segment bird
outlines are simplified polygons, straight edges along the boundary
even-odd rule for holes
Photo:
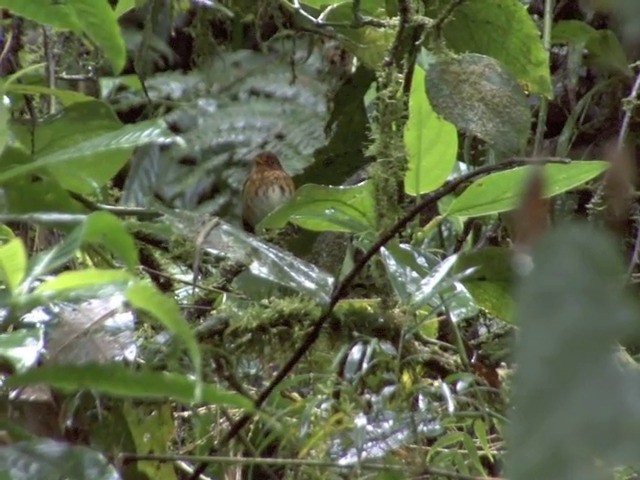
[[[278,158],[274,153],[267,151],[259,152],[253,159],[251,170],[243,186],[242,199],[242,221],[244,229],[249,232],[253,233],[257,224],[270,213],[289,199],[295,192],[294,182],[290,176],[283,168]]]

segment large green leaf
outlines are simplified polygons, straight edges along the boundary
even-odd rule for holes
[[[319,231],[329,231],[362,232],[375,229],[376,224],[373,191],[371,182],[365,182],[357,186],[343,187],[325,186],[310,184],[304,185],[299,189],[291,200],[268,216],[260,225],[265,228],[279,228],[285,225],[288,221],[310,230]]]
[[[33,175],[25,175],[13,179],[2,186],[4,193],[3,209],[6,213],[19,214],[38,212],[81,213],[85,212],[84,207],[71,198],[68,191],[64,190],[59,183],[49,176]],[[31,161],[31,157],[22,146],[15,142],[6,148],[0,157],[0,170],[4,168],[12,168],[28,165]]]
[[[444,24],[444,35],[448,46],[455,51],[461,53],[471,52],[486,55],[496,59],[511,76],[526,86],[529,91],[551,97],[552,93],[548,53],[543,46],[538,28],[520,0],[468,0],[456,8],[451,18]],[[444,8],[447,2],[439,2]],[[439,12],[435,11],[429,13],[436,14]]]
[[[450,205],[445,215],[455,215],[461,217],[474,217],[507,211],[516,207],[521,200],[523,187],[531,174],[531,165],[489,175],[474,182],[458,197]],[[599,161],[575,161],[568,164],[548,164],[543,167],[544,195],[548,197],[559,194],[584,183],[605,171],[609,167],[609,162]]]
[[[455,163],[458,145],[457,133],[455,127],[450,123],[440,118],[433,110],[425,92],[425,71],[416,66],[413,77],[409,101],[409,118],[405,128],[404,138],[409,164],[404,181],[405,191],[411,195],[419,195],[433,190],[441,185],[447,178],[451,172]]]
[[[495,59],[476,54],[467,54],[459,57],[447,57],[433,61],[427,68],[426,82],[429,99],[435,111],[462,130],[481,138],[503,154],[517,154],[525,147],[529,135],[531,116],[528,99],[519,84],[505,72]]]
[[[10,378],[8,382],[13,387],[41,384],[46,384],[66,392],[72,392],[89,389],[96,392],[123,398],[148,399],[170,399],[189,406],[196,401],[195,394],[198,382],[188,376],[164,372],[137,371],[119,364],[86,364],[74,366],[65,366],[57,365],[34,368],[22,374]],[[253,408],[252,402],[242,395],[224,390],[216,385],[203,384],[201,402],[212,405],[223,405],[248,410]]]
[[[90,268],[82,270],[73,270],[65,271],[39,285],[33,293],[49,300],[61,300],[69,298],[74,298],[82,294],[88,290],[90,294],[104,290],[111,292],[114,286],[123,291],[127,284],[134,280],[131,274],[125,271],[113,269],[111,270]]]
[[[138,310],[146,312],[163,324],[166,328],[180,339],[184,343],[186,347],[194,367],[196,375],[196,380],[200,383],[202,379],[202,357],[194,334],[190,326],[181,314],[178,304],[171,298],[163,294],[151,284],[138,282],[129,285],[126,294],[127,301]]]
[[[46,169],[64,188],[81,193],[90,193],[110,180],[127,161],[134,147],[152,142],[166,142],[177,141],[177,137],[170,132],[162,120],[153,120],[123,126],[110,108],[105,103],[98,101],[74,103],[54,117],[46,120],[36,127],[36,134],[34,140],[34,153],[32,161],[11,167],[0,172],[0,182],[4,183],[17,177],[38,170]],[[16,125],[12,128],[23,145],[31,145],[31,133],[29,128]]]
[[[45,252],[38,253],[31,260],[26,283],[27,289],[32,281],[41,276],[56,269],[65,264],[77,255],[80,249],[88,245],[100,245],[115,256],[131,269],[138,265],[138,255],[136,246],[132,236],[128,232],[121,220],[107,212],[95,212],[88,216],[66,236],[64,240]],[[53,219],[57,216],[52,215]]]
[[[115,72],[119,73],[124,66],[126,58],[126,51],[124,41],[121,35],[116,16],[107,0],[66,0],[62,3],[49,0],[0,0],[0,6],[8,9],[16,14],[45,25],[50,25],[64,30],[68,29],[78,33],[84,33],[100,47],[111,62]]]
[[[24,278],[26,273],[27,259],[27,252],[24,244],[21,238],[13,238],[0,247],[0,277],[11,292],[15,292]]]

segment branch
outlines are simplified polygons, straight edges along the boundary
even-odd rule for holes
[[[441,39],[443,35],[443,27],[446,22],[457,8],[467,1],[465,0],[454,0],[448,5],[442,13],[438,16],[430,27],[432,28],[436,35],[436,38]]]
[[[325,311],[315,323],[307,336],[285,364],[255,400],[256,411],[260,408],[271,394],[290,373],[317,340],[323,327],[330,317],[337,303],[346,296],[348,289],[370,260],[390,241],[424,210],[434,205],[445,196],[455,192],[459,187],[470,181],[487,174],[511,169],[520,166],[551,163],[570,163],[569,159],[551,158],[531,160],[515,159],[495,165],[485,165],[448,182],[438,189],[424,196],[422,200],[400,219],[389,230],[382,234],[372,247],[366,251],[346,277],[336,285]],[[232,440],[253,417],[253,414],[244,414],[229,430],[220,443],[225,444]],[[202,463],[194,471],[189,480],[197,480],[198,476],[206,470],[206,464]]]

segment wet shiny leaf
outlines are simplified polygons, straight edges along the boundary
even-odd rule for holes
[[[266,228],[282,228],[288,221],[306,229],[316,231],[336,231],[360,233],[366,231],[375,230],[376,223],[373,193],[373,186],[371,182],[365,182],[357,186],[341,187],[306,184],[297,190],[293,198],[266,218],[259,226]]]

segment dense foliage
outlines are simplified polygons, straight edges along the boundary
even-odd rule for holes
[[[573,2],[502,0],[109,0],[0,0],[0,286],[2,391],[0,469],[7,478],[185,479],[208,478],[512,478],[633,478],[639,455],[638,305],[633,292],[640,257],[640,232],[634,189],[640,47],[639,6],[632,0]],[[263,219],[252,234],[241,229],[242,189],[253,158],[265,150],[275,153],[298,187],[292,198]]]

